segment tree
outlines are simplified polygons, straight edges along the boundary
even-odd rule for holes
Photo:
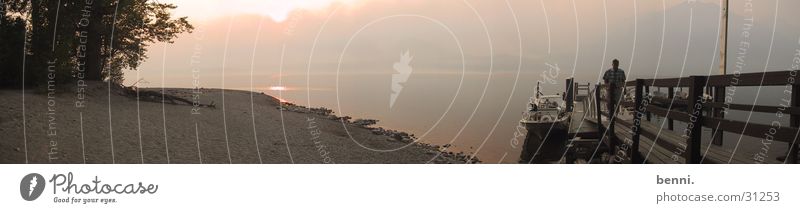
[[[86,28],[89,39],[86,52],[86,80],[109,80],[116,83],[121,83],[123,79],[122,69],[136,69],[143,60],[147,59],[146,50],[150,43],[161,42],[171,42],[180,34],[186,32],[191,33],[194,28],[187,20],[187,16],[176,19],[171,18],[170,10],[177,8],[175,5],[152,2],[145,0],[120,0],[116,2],[108,1],[103,2],[97,1],[92,6],[92,13],[90,22]]]
[[[25,22],[20,18],[7,16],[8,11],[12,7],[9,5],[1,5],[4,7],[0,9],[0,51],[0,64],[2,64],[2,68],[0,68],[0,87],[16,87],[21,86],[22,78],[22,64],[24,52],[23,52],[25,41]]]
[[[48,79],[48,69],[54,69],[59,82],[73,81],[76,77],[86,80],[108,80],[115,83],[122,83],[124,69],[136,69],[146,58],[146,49],[150,44],[158,42],[171,42],[181,33],[191,33],[194,28],[185,17],[173,19],[170,11],[177,6],[144,0],[97,0],[93,1],[77,0],[6,0],[2,6],[0,36],[1,46],[0,61],[5,67],[0,73],[4,77],[0,82],[0,86],[17,85],[22,82],[16,75],[22,76],[21,56],[25,56],[25,86],[43,85]],[[17,64],[21,67],[10,66]]]

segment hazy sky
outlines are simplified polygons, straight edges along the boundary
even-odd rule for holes
[[[284,85],[283,98],[303,105],[324,106],[355,117],[379,118],[382,124],[422,135],[429,131],[431,140],[467,143],[476,149],[488,135],[488,141],[504,143],[512,136],[513,129],[537,81],[544,81],[547,93],[561,92],[565,78],[575,76],[580,82],[596,82],[613,58],[618,58],[631,76],[643,78],[717,74],[718,58],[719,1],[653,0],[543,0],[373,0],[336,1],[332,0],[294,1],[216,0],[161,0],[179,5],[175,15],[186,16],[197,29],[194,33],[183,35],[173,44],[153,44],[148,51],[149,59],[137,70],[126,72],[126,85],[143,78],[145,87],[190,87],[196,78],[202,87],[264,90],[272,86]],[[744,62],[743,72],[788,69],[800,44],[800,12],[800,1],[786,0],[731,1],[729,57],[738,57]],[[412,55],[413,72],[393,108],[389,108],[393,67],[405,50]],[[544,73],[549,66],[559,66],[560,72]],[[555,85],[543,78],[542,74],[550,75]],[[750,44],[745,48],[739,49],[741,43]],[[505,150],[500,146],[485,149]],[[733,67],[734,60],[729,58],[729,67]],[[266,91],[277,96],[277,91]]]
[[[308,10],[318,10],[323,9],[333,4],[342,4],[352,6],[356,5],[358,0],[294,0],[290,1],[284,0],[205,0],[201,1],[193,0],[163,0],[162,3],[170,3],[181,6],[173,13],[178,16],[189,16],[196,20],[207,20],[232,15],[250,14],[267,16],[278,22],[284,21],[292,11],[299,9]]]
[[[351,42],[342,61],[343,65],[356,64],[360,70],[371,74],[373,69],[391,64],[401,51],[409,50],[417,56],[416,64],[443,72],[460,72],[463,51],[464,63],[476,67],[468,72],[486,75],[490,66],[497,71],[516,72],[521,58],[524,71],[540,73],[545,62],[557,63],[561,69],[590,81],[595,76],[581,74],[594,72],[607,65],[611,58],[621,58],[623,66],[651,70],[640,74],[654,74],[659,62],[670,70],[683,67],[683,55],[703,55],[688,58],[686,70],[697,71],[712,62],[718,26],[718,1],[689,1],[579,0],[573,1],[543,0],[496,1],[354,0],[261,1],[247,0],[162,0],[177,5],[176,16],[187,16],[198,29],[194,34],[183,35],[170,45],[156,44],[149,49],[150,57],[140,68],[140,76],[152,83],[161,84],[161,72],[166,69],[165,80],[173,79],[180,80],[188,75],[191,55],[201,55],[199,63],[193,66],[203,70],[203,76],[221,75],[223,58],[226,63],[225,73],[232,81],[239,75],[249,75],[252,67],[254,75],[274,75],[280,60],[280,50],[285,45],[284,69],[289,75],[304,74],[309,63],[314,67],[337,64],[347,42]],[[797,40],[799,15],[791,11],[800,7],[800,1],[781,1],[776,11],[776,1],[757,1],[747,13],[746,0],[732,0],[732,11],[730,44],[736,43],[746,16],[755,16],[752,39],[753,65],[763,65],[771,37],[773,15],[777,14],[776,42],[785,44]],[[167,81],[168,85],[187,86],[187,82]],[[223,86],[213,81],[204,81],[209,88]],[[129,83],[136,79],[130,71],[127,77]],[[776,63],[771,68],[787,67]],[[795,49],[787,45],[777,45],[782,48]],[[311,48],[316,45],[311,61]],[[240,83],[231,83],[234,87],[241,87]]]

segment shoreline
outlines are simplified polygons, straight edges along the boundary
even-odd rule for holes
[[[360,118],[353,120],[353,118],[349,116],[344,116],[340,117],[336,115],[334,111],[323,107],[313,108],[309,108],[305,106],[299,105],[286,101],[281,101],[281,106],[275,107],[281,110],[286,111],[299,113],[314,114],[325,117],[327,119],[335,121],[339,121],[346,125],[353,127],[370,130],[373,134],[378,135],[386,136],[388,142],[398,142],[406,144],[412,143],[434,150],[446,158],[453,158],[468,164],[481,163],[480,159],[478,157],[470,158],[470,155],[463,152],[448,152],[447,149],[452,146],[451,144],[441,145],[443,146],[419,142],[417,137],[413,134],[408,133],[379,126],[375,126],[379,121],[374,119]],[[272,97],[262,92],[259,93]],[[445,161],[437,162],[438,163],[445,163]]]
[[[85,106],[79,108],[66,104],[74,102],[77,88],[68,87],[52,96],[38,92],[35,88],[25,90],[24,117],[21,89],[1,89],[0,95],[6,102],[0,104],[0,133],[11,139],[0,143],[0,163],[237,163],[481,163],[477,157],[470,159],[467,154],[448,151],[449,146],[438,146],[417,141],[413,134],[381,127],[373,127],[378,121],[369,119],[353,119],[348,116],[338,116],[331,110],[324,108],[309,108],[280,100],[264,93],[240,90],[201,88],[142,88],[115,86],[109,90],[106,82],[90,82],[82,89]],[[48,102],[58,103],[60,108],[52,115],[54,119],[44,119]],[[43,131],[51,125],[48,120],[53,120],[58,128],[56,135]],[[51,146],[48,137],[57,142],[55,147]],[[347,125],[348,130],[343,130],[342,122]],[[52,151],[57,154],[43,154]],[[49,155],[58,156],[54,160]]]

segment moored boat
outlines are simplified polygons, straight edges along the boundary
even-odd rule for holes
[[[561,95],[543,95],[538,84],[537,84],[535,96],[530,101],[526,115],[520,122],[526,127],[527,133],[520,159],[520,163],[545,163],[558,161],[563,154],[567,133],[569,115],[566,111],[565,104]]]

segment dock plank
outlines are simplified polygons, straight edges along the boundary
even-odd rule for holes
[[[658,136],[660,142],[654,148],[652,144],[656,144],[653,139],[646,137],[640,137],[640,146],[639,150],[643,157],[646,157],[647,163],[682,163],[686,160],[680,152],[684,151],[678,147],[685,147],[685,142],[683,142],[683,137],[680,133],[666,129],[661,129],[655,124],[648,122],[644,122],[641,124],[643,131],[657,132],[661,130]],[[703,154],[703,159],[702,163],[711,164],[725,164],[729,163],[736,164],[743,164],[754,163],[753,156],[748,156],[740,152],[735,153],[722,147],[705,142],[701,146],[701,151]],[[632,137],[630,128],[624,125],[617,125],[615,132],[618,138],[628,138]],[[765,159],[763,163],[783,163],[774,159]],[[590,126],[596,125],[594,119],[588,118],[587,122],[591,123]],[[604,119],[603,124],[608,126],[608,121]],[[650,152],[651,146],[653,150]]]
[[[585,121],[588,117],[586,112],[584,109],[584,104],[579,103],[574,105],[574,110],[570,116],[570,120],[568,133],[571,139],[577,137],[584,138],[598,138],[598,131],[596,125],[591,125]]]

